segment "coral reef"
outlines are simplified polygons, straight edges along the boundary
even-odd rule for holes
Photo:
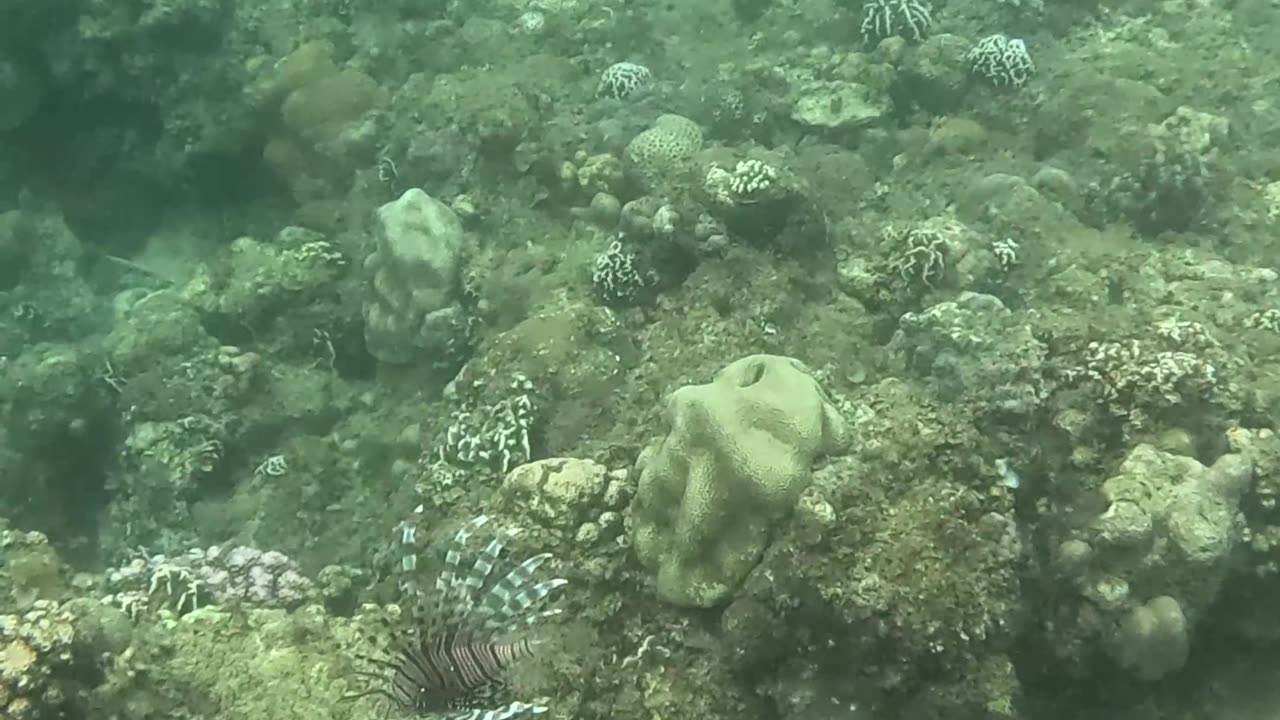
[[[378,702],[335,702],[366,691],[402,710],[620,720],[1205,718],[1271,719],[1280,628],[1280,275],[1275,266],[1280,160],[1274,148],[1275,14],[1265,3],[931,3],[919,0],[665,2],[326,0],[52,0],[9,4],[0,23],[0,507],[0,714],[6,718],[382,718]],[[539,599],[565,581],[556,618],[526,630]],[[522,531],[471,537],[477,516]]]
[[[652,72],[646,67],[637,63],[627,62],[619,62],[609,66],[601,75],[597,93],[614,99],[623,100],[642,90],[651,82]]]
[[[866,42],[877,42],[888,37],[899,36],[916,41],[922,40],[928,32],[932,23],[932,13],[930,4],[922,0],[870,0],[863,6],[863,19],[861,25],[861,33]]]
[[[797,503],[794,522],[773,544],[719,620],[741,667],[755,668],[769,679],[768,691],[791,717],[801,717],[831,701],[894,717],[920,712],[1008,717],[1021,700],[1009,653],[1024,620],[1018,577],[1024,547],[1010,498],[995,486],[995,478],[975,467],[967,449],[981,443],[977,431],[961,412],[931,403],[906,384],[888,379],[861,392],[848,431],[855,441],[848,454],[819,469]],[[858,682],[847,682],[850,664],[857,667]]]
[[[1023,41],[999,33],[982,39],[965,57],[970,62],[972,73],[997,86],[1022,87],[1034,72],[1034,65]]]
[[[106,585],[113,592],[103,600],[120,608],[131,616],[161,607],[167,607],[176,612],[194,611],[203,605],[241,604],[265,607],[295,607],[317,596],[312,581],[301,574],[295,562],[278,551],[265,551],[245,546],[194,548],[182,555],[171,558],[161,555],[137,558],[107,573]]]
[[[536,431],[531,427],[537,418],[537,396],[533,383],[524,375],[518,375],[509,383],[508,393],[493,403],[483,404],[477,398],[483,395],[477,385],[461,390],[460,407],[452,411],[449,423],[435,443],[439,460],[452,465],[489,467],[502,474],[532,459],[531,434]]]
[[[72,616],[51,601],[38,601],[24,613],[12,615],[0,615],[0,708],[8,719],[31,720],[59,713],[68,701],[59,685],[59,678],[71,676],[76,635]]]
[[[606,305],[625,305],[635,302],[643,296],[645,289],[653,284],[650,273],[645,273],[637,267],[640,263],[636,254],[625,249],[621,241],[614,241],[606,250],[597,256],[592,273],[592,286],[599,297]]]

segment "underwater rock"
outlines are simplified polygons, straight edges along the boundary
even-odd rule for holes
[[[571,458],[549,458],[518,466],[507,475],[503,483],[503,492],[514,500],[524,512],[543,526],[572,531],[597,516],[605,507],[603,499],[609,482],[607,467],[590,460]]]
[[[948,401],[961,401],[984,413],[1025,417],[1036,410],[1044,399],[1044,365],[1049,350],[1035,337],[1027,320],[1013,313],[998,299],[990,295],[965,291],[956,299],[935,304],[917,313],[908,312],[901,317],[890,347],[901,355],[906,372],[926,379],[937,396]]]
[[[25,610],[31,607],[40,599],[51,600],[58,598],[65,590],[64,570],[61,561],[44,534],[36,531],[25,532],[5,529],[4,520],[0,517],[0,551],[4,558],[4,571],[0,576],[0,607]]]
[[[811,83],[801,90],[791,113],[793,119],[807,126],[832,129],[841,129],[862,127],[876,122],[887,110],[885,104],[872,96],[871,89],[861,84],[837,81]]]

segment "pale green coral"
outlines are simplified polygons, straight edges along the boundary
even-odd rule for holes
[[[1120,625],[1113,639],[1114,648],[1113,652],[1121,663],[1143,679],[1154,680],[1181,668],[1188,658],[1190,641],[1188,623],[1178,600],[1169,596],[1160,596],[1132,609]]]
[[[846,422],[809,370],[796,359],[770,355],[754,355],[740,359],[720,371],[711,384],[684,386],[673,393],[666,406],[672,428],[666,437],[644,449],[635,466],[640,481],[632,511],[632,537],[639,560],[657,572],[657,591],[667,601],[686,606],[708,607],[726,602],[759,560],[777,522],[788,515],[811,480],[811,468],[816,458],[841,451],[847,440]]]

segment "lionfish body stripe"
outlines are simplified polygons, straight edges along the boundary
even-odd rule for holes
[[[526,639],[508,643],[448,644],[442,641],[416,651],[405,651],[400,658],[395,675],[395,693],[407,705],[414,703],[417,696],[428,693],[435,698],[457,698],[501,681],[503,674],[515,661],[533,654],[530,642]]]
[[[502,705],[494,695],[507,689],[510,668],[518,661],[534,654],[535,641],[518,633],[541,618],[559,613],[559,609],[538,609],[552,591],[567,584],[563,578],[534,581],[535,572],[552,556],[543,553],[518,562],[503,557],[507,543],[517,535],[516,530],[502,529],[479,552],[469,549],[469,541],[490,519],[482,514],[463,525],[455,534],[445,554],[444,565],[434,582],[434,604],[411,578],[401,582],[401,589],[414,596],[412,622],[402,628],[388,627],[389,637],[381,643],[381,655],[356,654],[369,669],[355,671],[355,675],[380,683],[346,698],[379,696],[388,702],[388,709],[455,720],[500,720],[545,712],[547,707],[514,701]],[[416,563],[400,563],[404,569],[417,568]],[[411,538],[413,533],[402,533],[402,538]]]

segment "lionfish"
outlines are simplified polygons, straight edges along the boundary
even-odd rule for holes
[[[552,556],[546,552],[517,563],[503,556],[507,543],[519,533],[516,529],[502,529],[478,554],[467,546],[472,535],[490,521],[482,514],[463,525],[454,536],[445,557],[445,567],[435,580],[434,605],[410,578],[400,585],[414,599],[412,615],[404,628],[386,624],[387,637],[374,640],[377,654],[359,653],[355,656],[370,668],[352,671],[373,684],[368,689],[343,696],[343,701],[378,695],[388,703],[384,719],[393,711],[418,716],[432,715],[447,720],[504,720],[525,714],[543,714],[548,707],[516,701],[500,704],[498,696],[508,683],[510,667],[519,659],[533,655],[536,642],[519,632],[539,619],[560,613],[558,609],[536,610],[552,591],[568,583],[560,578],[532,582],[534,573]],[[414,545],[414,527],[406,524],[401,529],[401,545]],[[409,552],[402,557],[402,568],[407,574],[416,569],[416,556]]]

